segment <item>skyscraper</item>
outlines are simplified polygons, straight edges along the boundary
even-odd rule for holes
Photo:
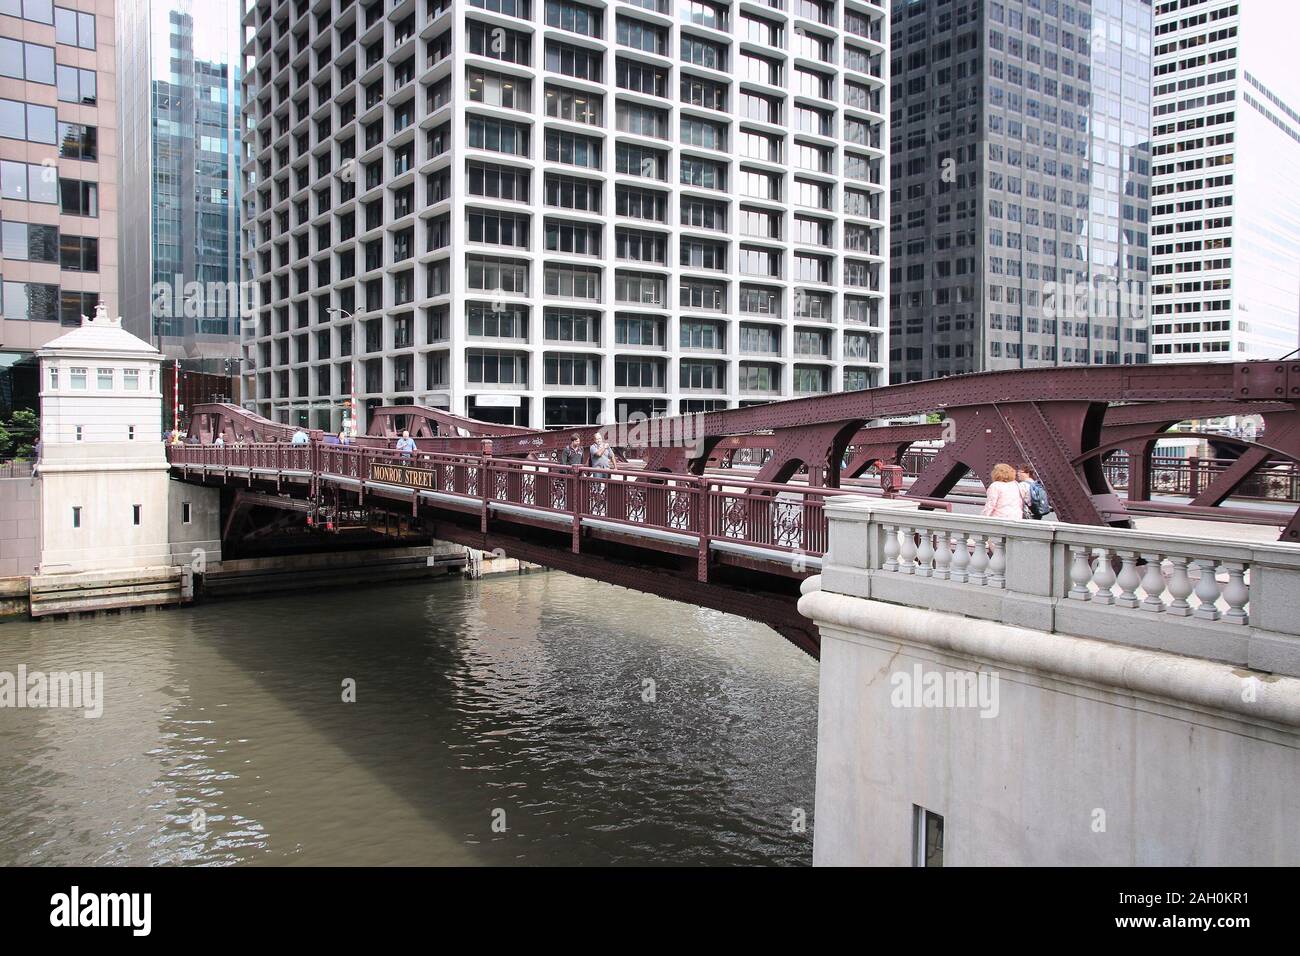
[[[965,372],[1054,365],[1138,363],[1148,360],[1148,334],[1151,0],[944,0],[894,0],[891,22],[890,380],[912,381]]]
[[[167,359],[183,359],[187,369],[237,375],[239,356],[239,207],[240,164],[239,0],[140,0],[121,5],[121,106],[124,156],[121,228],[123,254],[133,267],[122,271],[123,319],[129,331],[159,348]]]
[[[1154,361],[1277,359],[1300,347],[1300,74],[1292,47],[1300,8],[1280,0],[1201,0],[1195,3],[1164,0],[1155,9],[1152,325]]]
[[[591,5],[570,0],[426,0],[391,11],[384,3],[265,0],[248,6],[246,101],[251,161],[245,165],[245,258],[260,293],[256,327],[247,334],[249,405],[276,419],[337,428],[350,391],[365,405],[411,401],[505,422],[561,427],[644,414],[687,412],[883,383],[884,44],[886,12],[875,0],[766,0],[764,4],[654,0]]]
[[[111,314],[118,309],[116,68],[113,3],[101,0],[0,0],[0,292],[0,416],[16,407],[36,407],[37,377],[33,351],[61,334],[64,326],[80,326],[82,314],[92,314],[101,297]]]

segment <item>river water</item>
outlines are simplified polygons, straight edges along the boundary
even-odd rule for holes
[[[0,672],[102,671],[104,706],[98,720],[69,709],[0,709],[0,864],[806,864],[811,862],[817,690],[817,665],[769,629],[736,618],[553,572],[218,601],[187,608],[61,622],[0,624]]]

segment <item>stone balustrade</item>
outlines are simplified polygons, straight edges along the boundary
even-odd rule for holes
[[[1003,520],[923,510],[905,500],[828,500],[829,544],[820,584],[824,590],[1063,634],[1128,644],[1300,677],[1300,547],[1287,544],[1259,544],[1048,522]]]

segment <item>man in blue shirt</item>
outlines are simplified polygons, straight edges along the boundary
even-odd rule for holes
[[[416,449],[416,443],[410,436],[409,431],[404,430],[401,437],[396,441],[396,449],[402,453],[402,457],[409,459]]]

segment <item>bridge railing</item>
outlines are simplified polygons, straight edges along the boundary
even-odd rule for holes
[[[863,497],[860,491],[752,482],[730,477],[678,475],[612,468],[604,469],[525,460],[422,452],[404,453],[392,449],[312,443],[305,445],[276,442],[256,444],[204,445],[168,445],[168,458],[174,466],[284,474],[331,476],[365,483],[412,484],[423,490],[479,499],[485,509],[492,503],[504,503],[531,510],[638,528],[646,528],[693,537],[702,550],[714,541],[758,549],[818,557],[825,551],[828,535],[825,505],[830,499]],[[375,466],[399,466],[412,471],[387,474]]]
[[[915,510],[907,501],[859,500],[827,503],[831,542],[823,566],[822,589],[1074,636],[1125,643],[1300,677],[1300,547],[1287,544],[1260,544],[1030,520],[1014,521]]]
[[[169,463],[180,466],[215,466],[233,468],[255,468],[268,471],[284,471],[311,472],[316,466],[315,445],[294,445],[288,441],[265,443],[244,443],[220,445],[205,444],[201,445],[167,444],[166,450]]]
[[[1194,497],[1204,491],[1225,471],[1233,465],[1233,460],[1195,457],[1177,458],[1153,456],[1150,466],[1150,489],[1152,493]],[[1300,502],[1300,471],[1293,462],[1274,462],[1265,465],[1244,480],[1233,492],[1233,498],[1249,498],[1293,503]],[[1112,487],[1123,490],[1129,487],[1129,465],[1127,453],[1121,450],[1108,458],[1102,468]]]

